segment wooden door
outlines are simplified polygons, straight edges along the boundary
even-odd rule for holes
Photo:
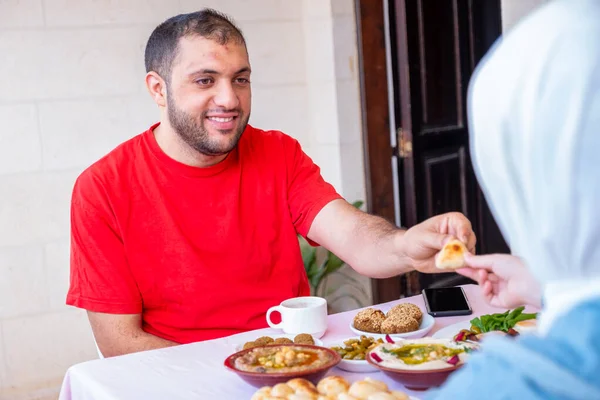
[[[505,252],[507,248],[481,194],[471,166],[466,115],[466,98],[469,79],[477,63],[498,36],[501,28],[499,0],[389,0],[387,9],[382,7],[383,12],[388,11],[389,48],[392,61],[393,104],[391,123],[393,127],[389,143],[392,189],[395,193],[395,218],[402,226],[410,227],[434,215],[450,211],[460,211],[469,217],[478,236],[478,252]],[[375,285],[376,301],[387,301],[402,295],[415,295],[424,287],[462,283],[465,279],[454,274],[438,274],[430,275],[411,273],[403,277],[377,281]],[[369,129],[369,97],[366,98],[368,163],[372,169],[374,152],[381,153],[384,142],[379,133]],[[365,71],[374,74],[367,65],[365,55],[365,37],[370,37],[363,22],[361,29],[363,60],[363,90],[367,87]],[[373,2],[359,0],[359,17],[372,17]],[[381,184],[381,178],[370,175],[371,195]],[[384,211],[389,215],[389,205]]]

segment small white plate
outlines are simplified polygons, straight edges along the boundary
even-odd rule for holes
[[[422,320],[418,330],[413,331],[404,333],[390,334],[388,335],[395,339],[399,338],[406,339],[410,339],[419,338],[423,337],[429,333],[435,324],[435,319],[430,315],[424,312],[423,314]],[[357,335],[363,335],[370,336],[376,338],[385,338],[386,334],[373,333],[361,331],[353,327],[353,321],[350,324],[350,329]]]
[[[432,335],[433,338],[440,339],[453,339],[462,329],[469,330],[471,326],[470,320],[465,320],[467,321],[462,321],[445,327],[439,330]]]
[[[278,335],[265,335],[263,336],[268,336],[274,339],[281,338],[285,337],[293,341],[296,335],[285,334],[282,334]],[[252,340],[249,340],[242,343],[237,344],[235,348],[236,352],[239,351],[243,350],[243,348],[244,344]],[[313,336],[313,340],[316,346],[323,346],[323,342],[319,339],[318,339]],[[258,340],[259,337],[254,338]]]
[[[380,370],[370,364],[365,360],[352,360],[342,359],[336,367],[349,372],[358,372],[362,373],[371,372],[380,372]],[[360,339],[360,336],[355,336],[353,337],[349,337],[339,341],[335,342],[328,343],[327,346],[328,348],[337,347],[343,347],[345,341],[352,339]],[[373,335],[367,335],[376,339]]]

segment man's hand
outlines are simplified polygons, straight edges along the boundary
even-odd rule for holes
[[[453,212],[432,217],[419,224],[412,227],[405,232],[402,238],[402,245],[405,255],[410,261],[414,269],[420,272],[427,273],[432,273],[449,272],[440,270],[435,267],[435,255],[441,250],[445,243],[455,238],[463,242],[471,253],[475,252],[476,237],[472,230],[471,222],[462,214],[457,212]]]
[[[482,289],[483,294],[487,302],[494,307],[507,308],[513,308],[524,305],[531,305],[541,307],[541,286],[525,266],[520,258],[506,254],[496,254],[477,256],[468,254],[465,259],[468,267],[457,270],[457,272],[478,282]]]

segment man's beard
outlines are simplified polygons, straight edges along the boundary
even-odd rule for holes
[[[204,112],[196,118],[188,113],[178,108],[175,102],[168,91],[167,92],[168,119],[172,127],[182,140],[191,147],[202,154],[211,156],[227,154],[235,148],[248,123],[249,116],[244,116],[240,110],[218,110],[226,112],[236,111],[239,113],[237,117],[242,121],[227,143],[223,144],[218,140],[211,140],[209,133],[205,127],[205,123],[207,112]]]

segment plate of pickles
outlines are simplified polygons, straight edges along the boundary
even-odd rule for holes
[[[336,366],[341,369],[350,372],[379,372],[379,370],[366,361],[365,357],[368,352],[378,345],[384,343],[384,340],[380,338],[376,338],[365,335],[351,337],[339,342],[329,343],[327,346],[338,353],[342,358],[341,362]]]

